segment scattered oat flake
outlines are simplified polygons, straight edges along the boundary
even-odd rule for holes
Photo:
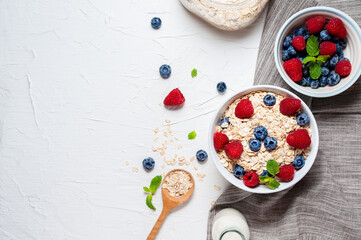
[[[215,201],[213,199],[211,202],[212,207],[215,203]]]
[[[155,128],[154,131],[154,133],[158,133],[159,132],[159,128]]]
[[[132,171],[134,172],[138,172],[140,170],[136,167],[132,167]]]
[[[161,167],[164,168],[165,168],[166,165],[164,164],[163,163]]]
[[[196,166],[194,166],[194,170],[196,170],[197,172],[198,168],[197,166]]]
[[[171,121],[167,119],[165,121],[166,123],[170,123]]]
[[[190,159],[191,162],[195,160],[195,156],[192,156]]]
[[[217,185],[214,185],[214,189],[218,191],[222,190],[221,189],[221,187]]]
[[[125,161],[125,164],[128,165],[129,165],[129,161]]]

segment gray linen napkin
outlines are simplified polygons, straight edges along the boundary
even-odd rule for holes
[[[212,240],[211,233],[213,217],[220,210],[226,207],[231,207],[240,210],[245,216],[251,229],[251,239],[285,240],[300,239],[323,239],[361,240],[361,123],[361,79],[351,88],[338,96],[324,99],[319,99],[300,96],[310,105],[318,123],[320,138],[320,146],[317,158],[309,173],[298,183],[293,188],[278,193],[267,195],[250,194],[231,185],[219,198],[209,212],[207,240]],[[361,0],[353,0],[332,1],[328,0],[275,0],[270,2],[259,52],[255,77],[255,84],[268,84],[280,86],[289,89],[277,72],[273,58],[273,47],[276,35],[282,24],[294,13],[305,8],[318,5],[334,7],[349,14],[357,23],[361,25]]]

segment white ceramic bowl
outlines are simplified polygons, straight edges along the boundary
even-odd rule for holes
[[[328,7],[310,7],[312,8],[307,8],[300,11],[291,16],[284,24],[278,32],[275,43],[274,50],[275,63],[280,74],[287,84],[295,90],[305,95],[322,98],[336,95],[346,90],[354,84],[361,75],[361,30],[357,23],[348,15],[336,9]],[[349,76],[342,78],[339,84],[335,86],[320,87],[317,89],[313,89],[310,87],[304,87],[292,81],[283,68],[282,53],[282,45],[285,37],[290,33],[300,26],[304,25],[307,19],[308,19],[314,16],[323,16],[327,19],[337,17],[342,20],[347,30],[347,34],[346,38],[347,42],[347,46],[344,52],[344,56],[350,60],[352,66],[352,70]]]
[[[299,181],[305,176],[312,166],[315,160],[317,154],[319,143],[319,137],[317,125],[316,121],[311,111],[303,101],[301,100],[302,105],[301,108],[303,112],[307,113],[310,119],[310,127],[312,131],[311,142],[311,149],[310,154],[307,158],[305,162],[305,166],[301,169],[296,172],[294,178],[291,182],[281,182],[280,186],[277,189],[273,190],[264,185],[260,185],[254,188],[250,188],[245,185],[242,180],[237,178],[225,168],[223,166],[220,161],[220,159],[214,147],[213,138],[214,133],[219,121],[230,104],[234,102],[236,99],[254,91],[263,91],[272,92],[286,97],[290,97],[299,99],[296,95],[285,89],[278,87],[267,85],[258,85],[245,89],[239,93],[235,95],[225,102],[218,110],[211,124],[209,134],[210,155],[214,162],[218,170],[222,175],[226,179],[232,184],[237,187],[243,190],[254,193],[266,194],[278,192],[287,189],[294,185]]]

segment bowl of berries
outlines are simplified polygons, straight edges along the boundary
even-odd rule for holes
[[[348,15],[336,9],[328,7],[312,7],[299,11],[288,19],[281,28],[277,35],[274,48],[275,63],[280,74],[287,84],[297,91],[305,95],[322,98],[334,96],[346,90],[354,84],[361,75],[361,34],[360,26]]]
[[[311,168],[317,155],[319,140],[317,124],[312,113],[305,103],[294,94],[282,88],[268,85],[261,85],[248,88],[233,96],[221,106],[211,124],[209,137],[210,155],[222,176],[235,186],[249,192],[267,194],[281,191],[291,187],[303,178]]]

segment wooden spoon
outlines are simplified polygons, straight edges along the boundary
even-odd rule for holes
[[[155,239],[158,232],[169,211],[179,205],[185,202],[189,199],[193,192],[195,185],[194,180],[192,176],[188,171],[181,169],[174,169],[167,173],[164,178],[163,182],[170,173],[177,171],[182,171],[187,173],[190,177],[190,181],[192,182],[193,186],[189,189],[187,193],[181,196],[177,197],[172,197],[169,192],[168,189],[162,188],[163,208],[161,213],[158,219],[149,235],[148,234],[147,240],[153,240]]]

